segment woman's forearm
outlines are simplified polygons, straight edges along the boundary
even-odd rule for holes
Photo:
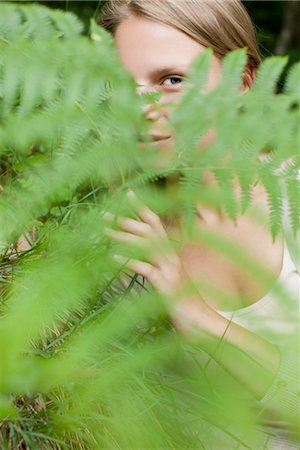
[[[240,326],[226,319],[211,308],[196,294],[176,303],[171,314],[171,319],[178,330],[196,339],[200,343],[202,349],[206,352],[238,381],[244,386],[258,399],[264,395],[271,384],[278,370],[280,362],[280,353],[276,346],[262,338]]]

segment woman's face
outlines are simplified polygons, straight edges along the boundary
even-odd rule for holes
[[[164,107],[164,103],[177,103],[182,95],[187,84],[184,79],[187,75],[190,64],[205,48],[185,34],[171,27],[137,16],[131,16],[119,25],[115,34],[115,41],[121,62],[137,83],[139,93],[156,92],[163,93],[157,108],[153,106],[145,108],[146,118],[151,121],[150,134],[154,141],[151,145],[159,147],[168,153],[173,147],[173,134],[168,123],[168,118],[171,111],[170,105]],[[212,63],[207,84],[207,91],[217,86],[220,80],[220,60],[213,55]],[[207,144],[211,137],[209,132],[204,138],[203,145]]]

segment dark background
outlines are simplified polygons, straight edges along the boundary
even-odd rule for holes
[[[248,1],[242,1],[249,12],[252,19],[256,27],[258,38],[263,56],[290,54],[290,63],[300,60],[300,0],[288,1]],[[21,3],[41,3],[53,8],[58,8],[75,12],[85,24],[87,31],[90,17],[97,16],[101,10],[103,4],[103,0],[91,1],[80,1],[65,0],[61,1],[25,1]]]

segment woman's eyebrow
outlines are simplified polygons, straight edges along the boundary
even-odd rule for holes
[[[171,74],[175,74],[179,72],[186,71],[188,67],[189,66],[183,65],[179,66],[168,66],[157,69],[154,70],[150,72],[150,78],[155,79],[153,78],[164,76],[162,75]]]

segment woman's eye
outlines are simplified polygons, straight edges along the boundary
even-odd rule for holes
[[[179,84],[181,84],[183,81],[182,77],[174,76],[173,76],[165,79],[162,84],[166,86],[173,86]]]

